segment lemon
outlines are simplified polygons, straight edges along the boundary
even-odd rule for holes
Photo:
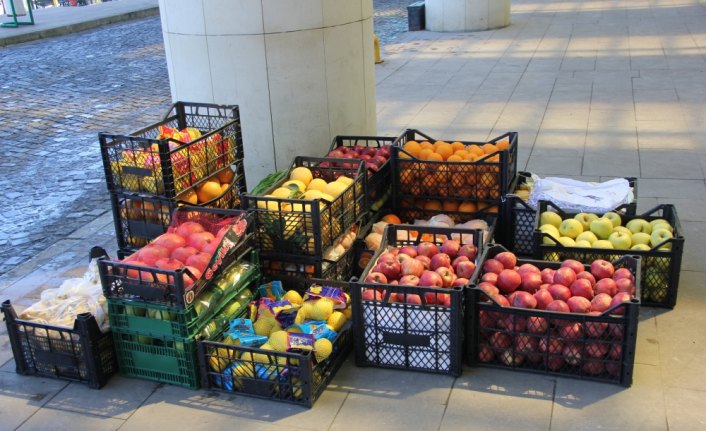
[[[279,187],[272,192],[271,196],[277,198],[286,199],[290,197],[291,195],[292,190],[288,188],[284,187]]]
[[[321,362],[330,356],[332,352],[333,347],[331,341],[325,338],[321,338],[316,340],[314,346],[314,352],[317,362]]]
[[[307,190],[314,190],[323,191],[324,188],[327,184],[327,182],[321,178],[314,178],[307,186]]]
[[[310,318],[314,320],[318,320],[325,321],[330,317],[333,312],[333,301],[326,298],[322,298],[318,300],[313,302],[313,306],[310,313],[307,313]]]
[[[341,182],[337,181],[334,181],[327,184],[323,191],[324,194],[328,194],[334,198],[338,196],[343,193],[348,186]]]
[[[327,323],[334,331],[339,332],[345,324],[347,320],[346,316],[342,312],[338,311],[334,311],[327,320]]]
[[[288,290],[282,298],[284,300],[288,300],[291,304],[300,305],[302,304],[303,300],[301,296],[297,291],[293,290]]]
[[[308,168],[304,167],[297,167],[291,170],[290,176],[290,180],[296,180],[300,181],[305,184],[305,188],[313,179],[313,174]]]
[[[346,185],[347,186],[351,185],[354,181],[352,178],[344,176],[341,176],[337,178],[336,181],[340,182]]]
[[[281,186],[281,187],[288,188],[292,185],[296,186],[299,191],[302,192],[306,191],[307,186],[301,181],[299,180],[291,180],[284,182]]]
[[[274,350],[278,351],[283,352],[287,350],[287,342],[288,336],[286,331],[278,330],[270,334],[269,339],[267,344],[271,345]]]

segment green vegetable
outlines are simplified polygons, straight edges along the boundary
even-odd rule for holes
[[[282,181],[287,176],[288,170],[282,170],[270,174],[262,180],[251,190],[250,194],[255,195],[263,195],[266,191]]]

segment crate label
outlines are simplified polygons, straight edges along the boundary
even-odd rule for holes
[[[285,293],[281,281],[277,280],[276,280],[260,285],[258,289],[261,297],[265,297],[270,298],[276,301],[280,301]]]
[[[389,344],[401,345],[408,346],[412,346],[429,347],[431,344],[431,337],[427,335],[399,334],[399,333],[383,332],[383,342]]]
[[[347,298],[342,289],[329,286],[312,285],[305,293],[305,300],[313,298],[317,299],[325,297],[331,299],[334,303],[334,309],[343,309],[347,308],[348,304]]]

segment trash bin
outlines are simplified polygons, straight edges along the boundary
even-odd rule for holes
[[[5,8],[5,12],[8,17],[19,16],[23,16],[27,15],[27,6],[24,0],[3,0],[3,7]],[[12,6],[10,3],[14,4],[14,16]]]

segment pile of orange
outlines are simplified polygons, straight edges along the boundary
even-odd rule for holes
[[[235,173],[229,168],[220,171],[203,182],[196,187],[188,190],[177,196],[177,200],[187,202],[192,205],[207,203],[217,198],[225,193],[231,185],[234,179]]]
[[[432,199],[417,199],[414,204],[417,207],[429,211],[437,211],[443,213],[455,213],[457,212],[470,215],[474,214],[480,210],[483,210],[484,212],[497,213],[498,209],[496,204],[494,207],[483,208],[487,205],[483,203],[478,203],[471,201],[444,200]]]
[[[482,145],[474,144],[467,144],[457,141],[451,143],[444,141],[437,141],[433,143],[426,141],[419,142],[412,140],[406,142],[403,146],[404,151],[400,153],[400,157],[405,158],[414,158],[426,161],[467,162],[473,162],[481,159],[492,162],[499,161],[499,157],[498,152],[509,149],[509,140],[501,140],[494,143],[487,143]],[[491,157],[485,158],[489,155],[494,155]]]

